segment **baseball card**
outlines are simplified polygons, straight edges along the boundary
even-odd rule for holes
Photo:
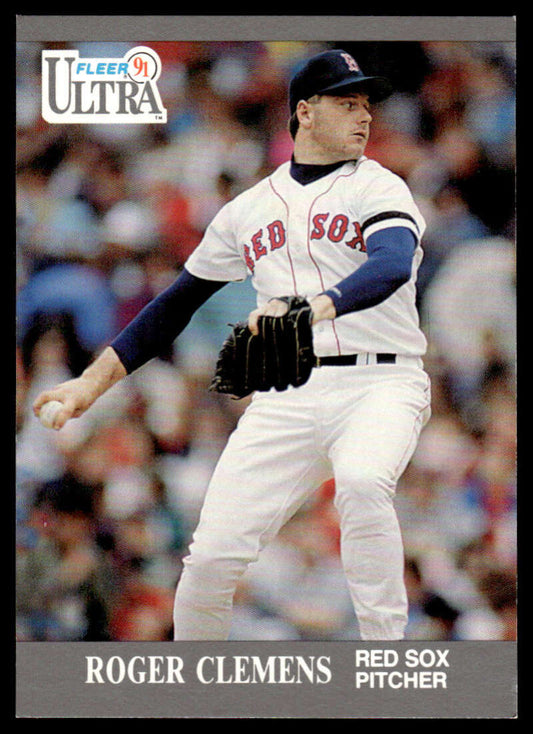
[[[517,539],[516,16],[38,15],[15,16],[15,469],[15,718],[518,719]]]

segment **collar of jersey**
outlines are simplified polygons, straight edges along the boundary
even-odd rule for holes
[[[291,157],[290,170],[291,177],[301,184],[304,185],[311,183],[327,175],[338,168],[344,165],[347,161],[341,161],[330,164],[304,164],[295,162]]]

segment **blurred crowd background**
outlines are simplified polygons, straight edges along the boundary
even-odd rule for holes
[[[515,145],[515,49],[513,44],[428,42],[328,42],[148,43],[162,58],[158,87],[169,116],[166,125],[49,125],[40,116],[40,55],[42,48],[77,48],[81,56],[120,57],[143,39],[128,44],[17,44],[16,66],[16,619],[18,640],[170,640],[174,590],[213,466],[247,403],[207,393],[217,353],[230,324],[245,316],[255,303],[249,283],[228,285],[200,309],[170,351],[116,385],[83,416],[56,433],[42,427],[31,412],[36,393],[78,373],[145,304],[174,280],[214,214],[227,201],[291,156],[286,91],[289,76],[311,53],[340,45],[353,54],[365,72],[391,77],[397,92],[374,112],[368,154],[406,179],[428,223],[419,278],[419,310],[430,347],[425,362],[432,381],[433,414],[398,488],[396,504],[404,537],[410,610],[407,639],[446,640],[514,640],[516,635],[516,440]],[[333,482],[328,482],[296,516],[243,579],[236,598],[232,639],[357,640],[358,631],[340,564]]]

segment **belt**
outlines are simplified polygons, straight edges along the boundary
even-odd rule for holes
[[[395,364],[397,360],[397,355],[389,353],[362,353],[360,354],[329,356],[315,357],[315,366],[318,367],[331,365],[342,366],[366,365],[375,364]]]

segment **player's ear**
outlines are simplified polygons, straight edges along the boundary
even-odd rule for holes
[[[296,113],[300,126],[307,129],[311,126],[314,114],[314,108],[313,104],[306,100],[300,100],[297,105],[296,109]]]

